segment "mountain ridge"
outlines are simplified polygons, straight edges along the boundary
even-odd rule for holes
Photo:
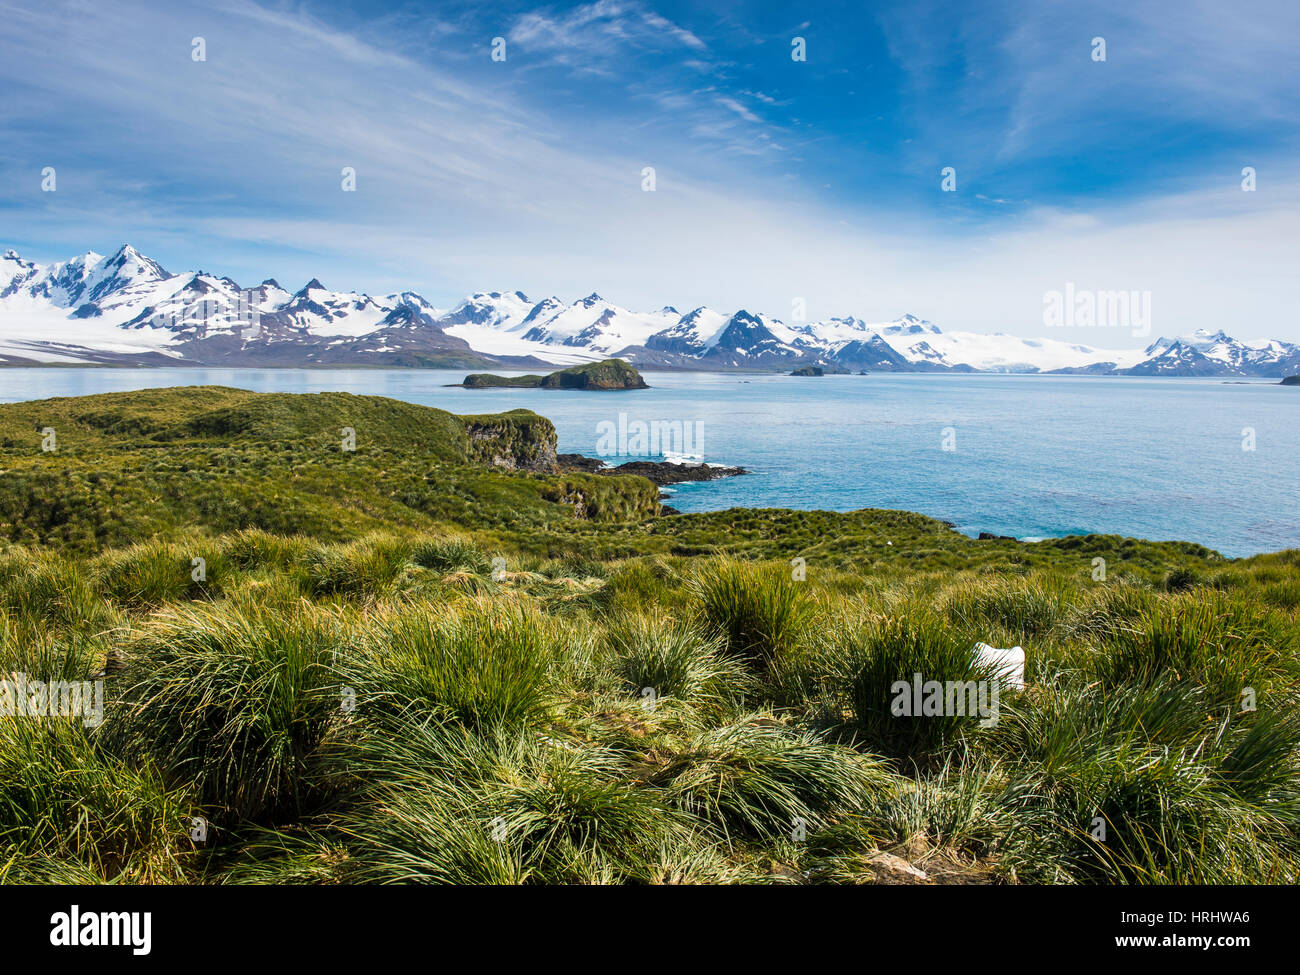
[[[126,243],[107,257],[90,250],[64,261],[41,266],[8,248],[0,258],[0,364],[237,365],[359,365],[532,368],[574,365],[618,356],[642,369],[785,370],[807,364],[841,371],[984,372],[1155,376],[1281,377],[1300,371],[1300,345],[1278,340],[1243,342],[1219,330],[1156,338],[1143,349],[1105,349],[1055,339],[950,331],[910,314],[878,324],[847,315],[814,322],[787,322],[744,308],[728,313],[702,306],[679,312],[669,304],[645,313],[624,308],[593,292],[569,304],[552,295],[534,301],[521,291],[475,292],[450,309],[440,309],[412,290],[381,296],[328,290],[316,276],[292,294],[271,277],[251,289],[201,270],[173,273]]]

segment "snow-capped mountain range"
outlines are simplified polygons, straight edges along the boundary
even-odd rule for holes
[[[126,244],[107,258],[91,251],[58,264],[38,265],[9,250],[0,259],[0,364],[390,365],[527,368],[561,366],[619,355],[641,368],[784,369],[809,363],[847,371],[979,371],[1191,376],[1281,376],[1300,373],[1300,345],[1275,340],[1240,341],[1221,331],[1158,339],[1143,349],[1113,350],[1049,339],[949,331],[910,315],[879,324],[852,317],[790,323],[742,309],[729,313],[702,307],[682,312],[670,306],[646,313],[627,310],[594,293],[569,304],[553,296],[535,300],[518,291],[473,294],[451,309],[437,309],[414,291],[380,296],[327,290],[316,278],[292,294],[271,278],[247,290],[231,279],[200,271],[172,273]]]

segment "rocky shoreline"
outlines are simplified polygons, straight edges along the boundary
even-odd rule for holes
[[[556,459],[560,467],[564,469],[604,475],[631,475],[643,477],[660,487],[678,483],[709,481],[729,477],[752,474],[749,470],[741,467],[715,466],[703,463],[655,461],[631,461],[615,466],[610,466],[603,460],[576,454],[559,454]],[[681,513],[667,505],[660,505],[664,514]],[[661,491],[659,501],[667,500],[670,496]]]
[[[556,461],[559,469],[604,475],[631,475],[644,477],[659,487],[678,483],[710,481],[729,477],[747,475],[753,473],[745,468],[690,462],[646,461],[630,461],[612,467],[602,459],[578,454],[557,454]],[[978,533],[976,541],[1004,541],[1021,542],[1017,537],[983,531]],[[662,503],[672,497],[668,494],[660,491],[659,498],[662,514],[681,514],[678,510]],[[958,527],[955,522],[942,520],[943,524],[955,531]]]

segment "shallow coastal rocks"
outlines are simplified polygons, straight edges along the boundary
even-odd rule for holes
[[[630,475],[641,476],[660,486],[688,482],[710,481],[722,478],[751,474],[745,468],[687,462],[630,461],[616,466],[610,466],[598,458],[591,458],[575,454],[560,454],[557,459],[560,465],[569,469],[604,475]]]
[[[659,485],[689,482],[709,481],[728,477],[746,475],[752,472],[740,467],[715,466],[702,463],[688,463],[635,461],[596,471],[602,474],[629,474],[644,477]]]

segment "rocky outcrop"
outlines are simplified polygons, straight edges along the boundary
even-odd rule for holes
[[[739,467],[712,466],[705,464],[634,461],[596,471],[601,474],[629,474],[644,477],[657,485],[664,485],[687,482],[708,481],[722,478],[749,474],[749,470]]]
[[[570,506],[578,519],[608,522],[634,522],[656,517],[660,512],[657,488],[645,481],[628,478],[615,481],[580,473],[550,479],[540,494],[546,500]]]
[[[551,473],[559,470],[556,450],[557,438],[555,429],[551,421],[528,410],[515,410],[507,413],[462,417],[468,441],[467,458],[470,462],[509,469]]]

